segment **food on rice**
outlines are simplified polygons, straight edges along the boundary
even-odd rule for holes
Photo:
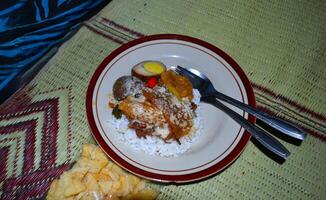
[[[123,76],[118,79],[115,82],[113,86],[113,94],[115,99],[119,101],[124,99],[128,97],[129,96],[134,96],[141,93],[141,89],[143,88],[144,83],[136,77],[132,76]]]
[[[141,137],[145,137],[146,135],[150,135],[154,133],[156,127],[163,127],[166,122],[166,121],[163,114],[161,110],[160,110],[149,102],[147,101],[142,101],[130,96],[118,104],[120,105],[118,107],[122,112],[130,121],[129,127],[135,129],[137,136]]]
[[[136,77],[140,79],[145,82],[152,78],[159,78],[159,77],[162,73],[166,71],[166,67],[163,63],[156,61],[144,61],[140,63],[135,65],[132,69],[131,74]]]
[[[181,150],[176,152],[185,152],[193,141],[194,135],[199,135],[200,128],[197,122],[200,121],[199,111],[199,103],[200,95],[198,91],[193,89],[189,80],[185,77],[181,76],[170,70],[162,70],[160,77],[150,84],[147,83],[153,79],[148,79],[143,85],[139,84],[137,89],[132,92],[127,91],[123,94],[123,98],[117,98],[114,94],[115,100],[109,102],[109,105],[114,104],[110,107],[114,107],[113,112],[114,116],[118,116],[116,108],[123,114],[121,119],[119,115],[116,120],[111,120],[112,123],[116,125],[118,131],[127,136],[126,131],[133,130],[137,137],[142,140],[155,141],[152,145],[157,145],[156,138],[162,139],[165,144],[166,148],[171,144],[176,142],[180,145]],[[165,150],[156,149],[156,154],[163,155],[173,155],[172,150],[165,154]],[[131,141],[132,144],[140,143],[144,144],[147,142]],[[120,125],[126,125],[125,119],[128,125],[122,130]],[[183,142],[188,144],[182,147]],[[120,84],[119,87],[125,87]],[[121,81],[120,77],[117,81]],[[139,149],[145,149],[141,147]],[[132,78],[127,79],[132,80]]]
[[[161,74],[161,80],[163,84],[167,87],[168,91],[175,95],[179,100],[181,100],[185,98],[188,98],[188,100],[192,100],[193,96],[192,85],[190,81],[185,77],[180,75],[178,75],[171,70],[169,70],[166,72]]]
[[[187,100],[188,101],[179,101],[173,94],[166,92],[166,90],[160,88],[156,89],[144,88],[143,90],[143,94],[148,101],[162,112],[165,119],[169,127],[170,133],[169,137],[164,139],[174,139],[179,140],[183,136],[189,134],[193,125],[194,112],[192,109],[191,103]]]

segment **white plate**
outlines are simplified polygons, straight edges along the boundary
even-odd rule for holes
[[[195,38],[179,35],[166,34],[148,36],[135,40],[123,45],[108,56],[100,65],[95,72],[90,82],[87,93],[86,105],[88,121],[94,136],[100,146],[108,156],[123,168],[135,174],[148,179],[164,182],[189,182],[205,178],[219,172],[232,163],[241,153],[250,138],[250,134],[225,114],[211,105],[201,103],[201,113],[203,124],[202,136],[191,146],[189,151],[176,157],[162,157],[148,154],[135,150],[121,142],[118,138],[118,133],[113,125],[107,122],[112,116],[111,111],[108,107],[108,96],[112,91],[113,82],[122,75],[130,75],[132,66],[144,60],[159,60],[167,66],[179,66],[196,68],[208,76],[219,91],[243,102],[255,106],[255,98],[251,85],[244,73],[234,60],[218,48],[204,41]],[[241,110],[231,107],[254,124],[255,118],[246,114]]]

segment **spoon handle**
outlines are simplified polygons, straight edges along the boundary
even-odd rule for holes
[[[251,114],[265,123],[279,131],[293,138],[294,138],[298,139],[302,141],[305,139],[306,135],[302,130],[293,124],[284,120],[278,118],[270,115],[255,108],[239,101],[228,96],[217,91],[215,91],[215,93],[214,97],[221,100],[231,104],[232,105],[237,107]]]
[[[281,157],[285,160],[290,154],[290,153],[280,142],[260,128],[252,124],[240,115],[217,100],[213,97],[202,97],[201,101],[212,104],[213,105],[223,111],[227,114],[249,132],[250,132],[253,137],[265,147],[272,152]]]

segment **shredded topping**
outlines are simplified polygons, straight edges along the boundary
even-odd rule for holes
[[[131,76],[124,76],[119,78],[114,85],[114,97],[119,101],[117,109],[125,115],[129,121],[129,127],[135,130],[138,137],[145,137],[148,135],[155,135],[161,137],[166,141],[175,140],[178,142],[180,138],[192,132],[194,123],[193,120],[195,116],[194,112],[196,108],[191,100],[193,99],[192,86],[189,80],[169,70],[161,74],[161,87],[158,82],[149,86],[140,82],[138,78]]]

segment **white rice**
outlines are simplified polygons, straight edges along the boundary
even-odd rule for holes
[[[194,142],[200,137],[202,130],[202,126],[200,112],[200,104],[199,106],[200,98],[200,94],[198,90],[194,89],[193,92],[194,96],[193,101],[197,106],[196,112],[196,116],[194,119],[194,127],[195,131],[191,135],[180,138],[181,145],[174,141],[168,143],[164,142],[161,138],[154,136],[149,136],[145,138],[139,138],[136,134],[134,130],[128,127],[129,121],[123,114],[119,120],[112,116],[112,120],[109,120],[110,123],[114,125],[116,129],[119,133],[119,140],[123,142],[127,146],[131,147],[135,150],[144,152],[151,155],[157,155],[165,157],[177,156],[189,150],[193,142]]]

